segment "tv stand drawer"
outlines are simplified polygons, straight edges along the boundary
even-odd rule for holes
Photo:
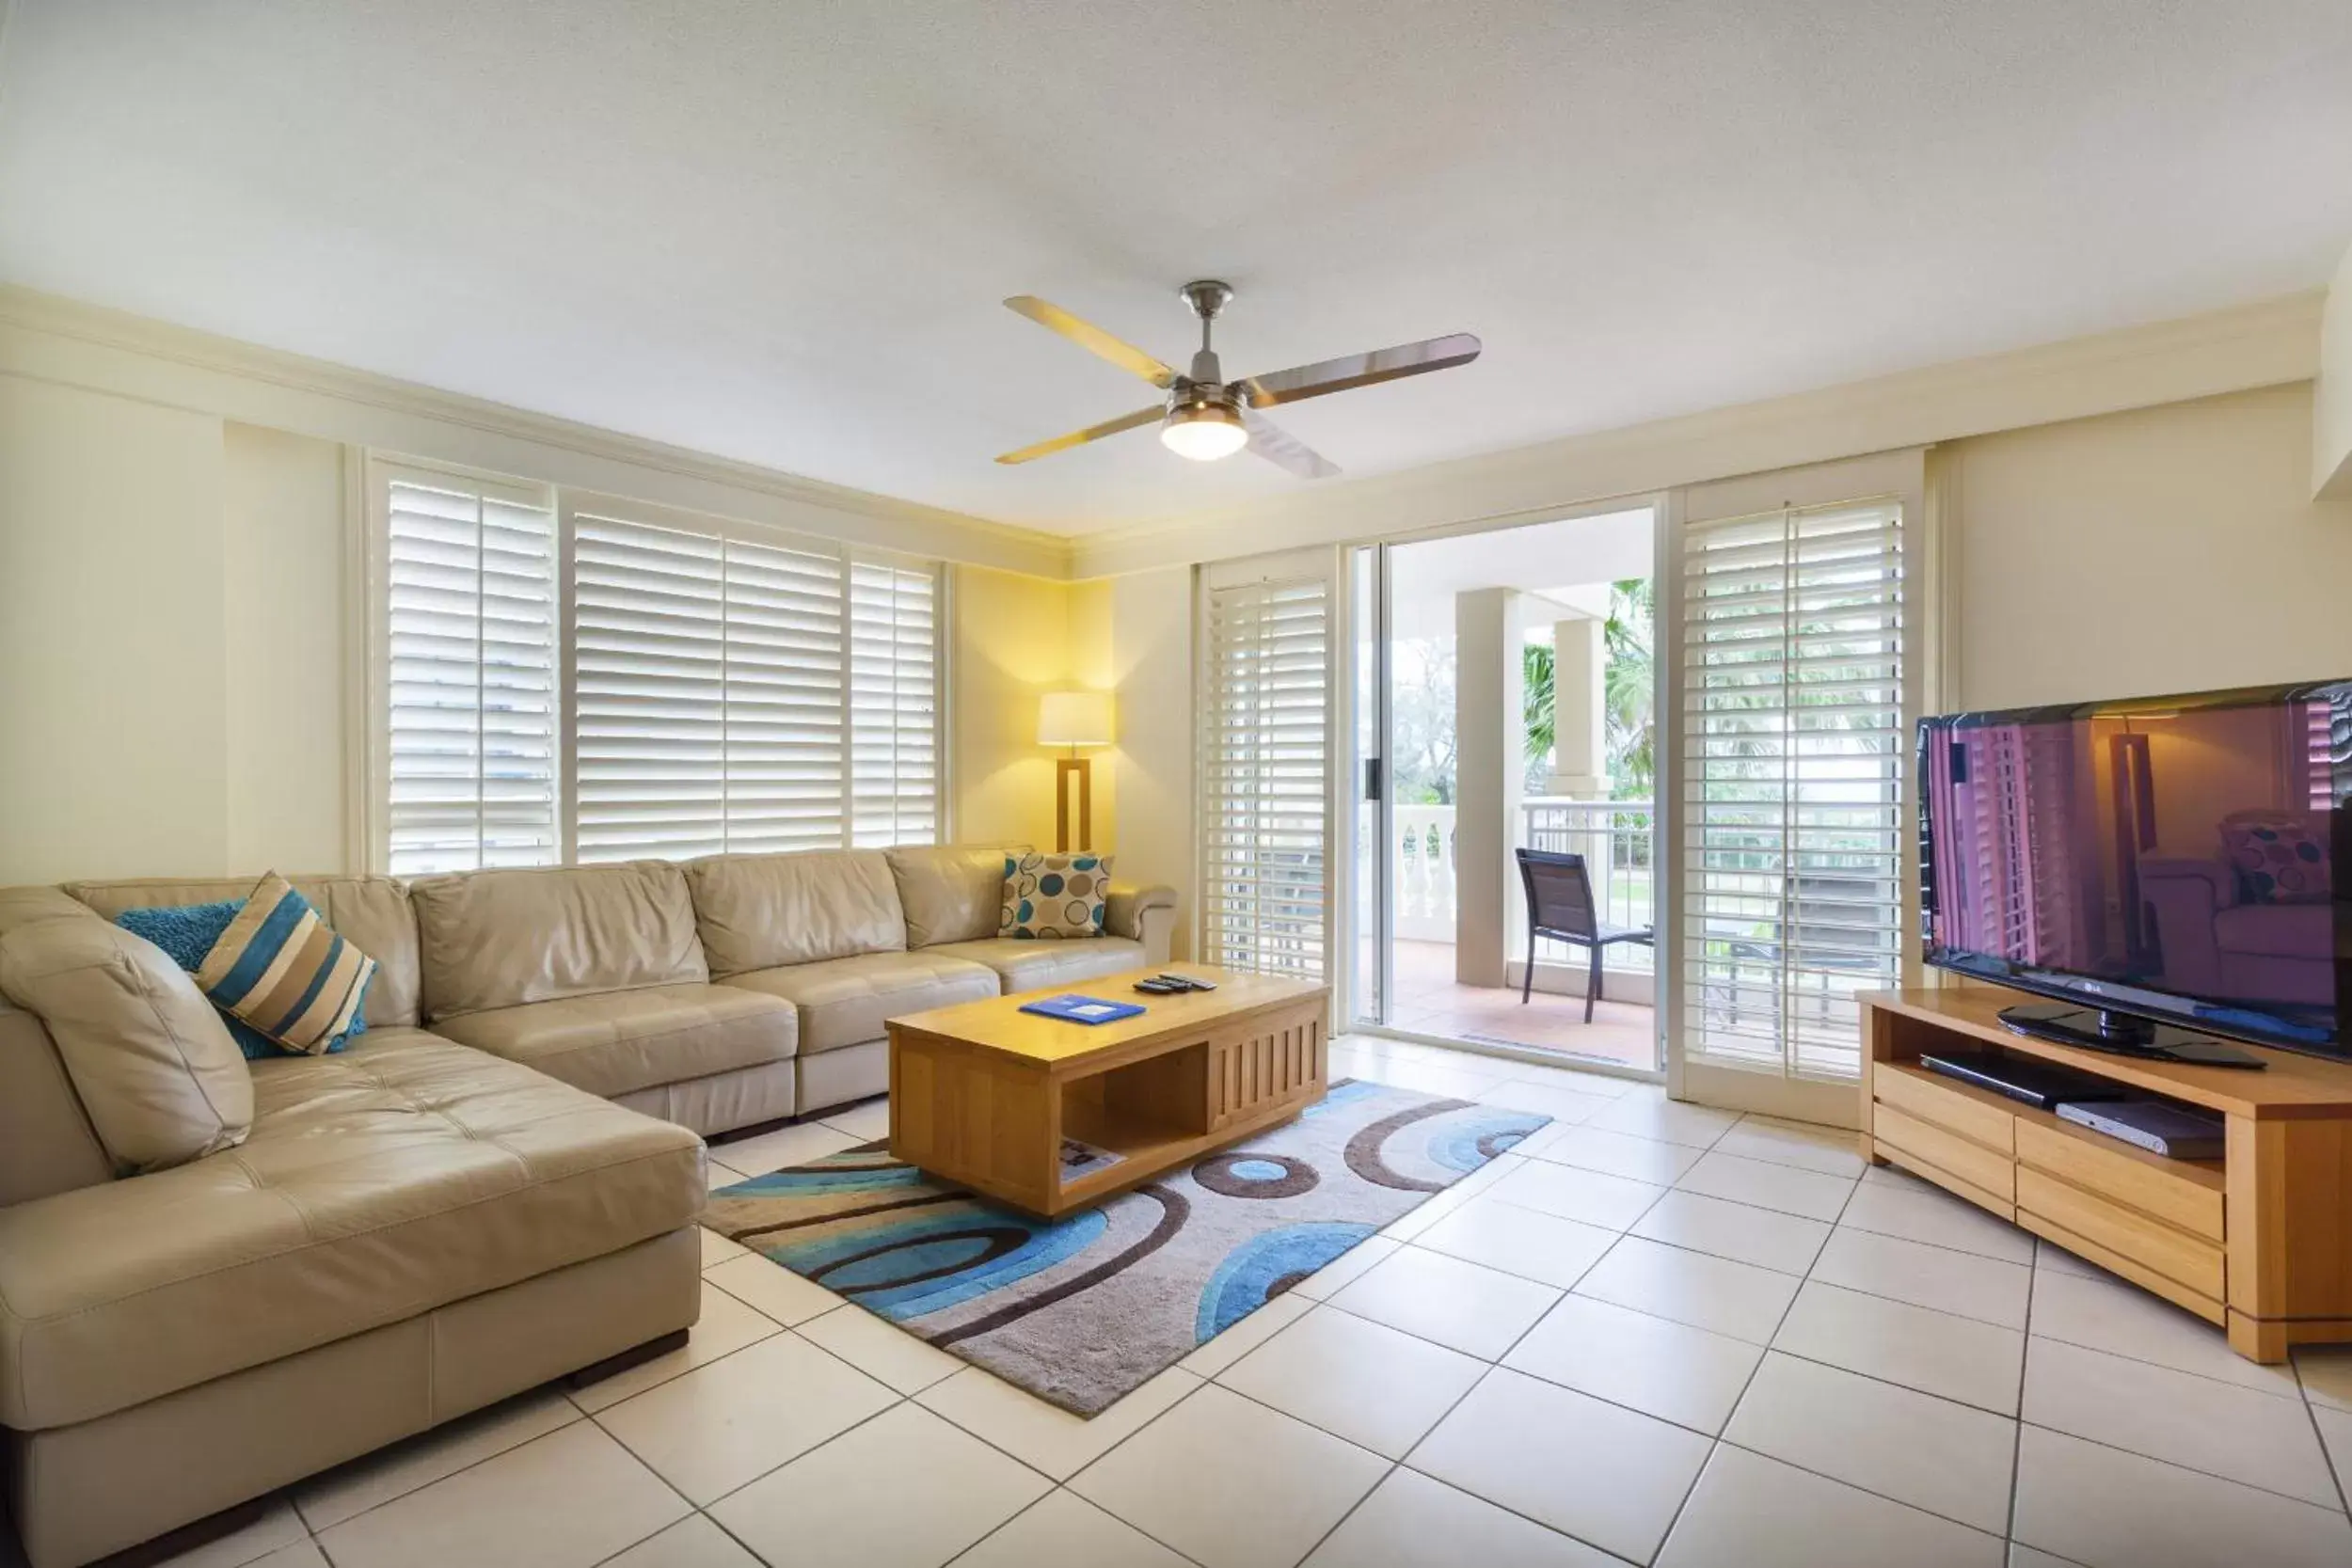
[[[1877,1101],[1904,1114],[2006,1155],[2014,1150],[2015,1113],[1997,1103],[1987,1103],[1996,1098],[1984,1091],[1967,1089],[1907,1062],[1880,1065],[1873,1078],[1873,1092]]]
[[[2017,1204],[2021,1213],[2038,1216],[2210,1299],[2220,1300],[2227,1294],[2224,1249],[2131,1209],[2028,1166],[2017,1171]]]
[[[2015,1129],[2019,1163],[2217,1244],[2224,1240],[2224,1190],[2217,1172],[2207,1174],[2204,1167],[2141,1154],[2120,1143],[2111,1148],[2090,1142],[2090,1137],[2021,1119]]]
[[[1875,1140],[1917,1160],[1923,1161],[1990,1196],[1999,1205],[2015,1200],[2015,1165],[2013,1157],[1918,1119],[1883,1101],[1876,1109],[1871,1129]]]

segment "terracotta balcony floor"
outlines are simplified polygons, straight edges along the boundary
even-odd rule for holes
[[[1451,944],[1400,940],[1394,945],[1395,999],[1391,1009],[1391,1025],[1410,1032],[1470,1040],[1529,1046],[1603,1060],[1646,1070],[1656,1068],[1654,1011],[1648,1005],[1603,999],[1597,1005],[1592,1023],[1583,1022],[1583,998],[1537,990],[1524,1006],[1517,990],[1462,985],[1454,978],[1454,954]]]

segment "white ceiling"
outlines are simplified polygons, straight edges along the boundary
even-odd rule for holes
[[[1005,294],[1037,292],[1175,362],[1189,345],[1176,284],[1211,274],[1239,286],[1221,341],[1230,371],[1252,372],[1459,329],[1485,337],[1476,365],[1284,409],[1282,421],[1357,477],[2223,306],[2318,285],[2352,233],[2352,5],[2344,0],[1722,0],[1677,6],[1644,0],[995,1],[971,5],[414,0],[399,5],[16,0],[0,40],[0,279],[838,483],[1059,532],[1085,532],[1276,495],[1302,483],[1248,457],[1193,466],[1139,432],[1013,470],[993,453],[1143,405],[1151,390],[999,307]]]
[[[1398,638],[1451,637],[1455,627],[1455,596],[1483,588],[1515,588],[1555,602],[1532,608],[1529,619],[1539,621],[1557,609],[1592,610],[1591,586],[1598,584],[1597,609],[1605,614],[1608,582],[1650,576],[1654,561],[1653,513],[1646,507],[1397,545],[1391,549],[1391,630]]]

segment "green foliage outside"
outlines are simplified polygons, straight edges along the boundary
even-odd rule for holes
[[[1608,768],[1613,800],[1649,799],[1655,784],[1654,680],[1654,588],[1647,579],[1624,579],[1611,584],[1610,606],[1603,631],[1607,658],[1604,670]],[[1549,642],[1530,642],[1525,649],[1524,701],[1525,743],[1531,791],[1540,791],[1554,745],[1554,649]]]

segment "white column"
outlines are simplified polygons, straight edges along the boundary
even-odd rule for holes
[[[1608,797],[1606,734],[1605,644],[1604,621],[1581,616],[1554,623],[1553,714],[1554,743],[1553,770],[1546,780],[1546,794],[1581,800],[1597,800]]]
[[[1523,596],[1512,589],[1484,589],[1456,594],[1456,979],[1463,984],[1498,988],[1505,984],[1510,898],[1518,896],[1512,830],[1519,815],[1525,770]]]

